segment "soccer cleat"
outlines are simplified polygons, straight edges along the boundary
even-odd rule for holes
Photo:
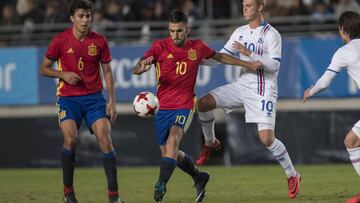
[[[288,194],[289,198],[295,198],[298,193],[299,193],[301,177],[299,173],[296,174],[296,175],[289,178],[288,179]]]
[[[75,193],[73,192],[69,192],[71,193],[64,194],[64,202],[67,203],[78,203],[77,198],[76,200]]]
[[[159,182],[155,184],[154,200],[157,202],[161,202],[166,192],[166,187],[164,182]]]
[[[219,140],[215,138],[215,141],[212,146],[209,147],[209,146],[204,145],[203,149],[202,150],[199,155],[198,159],[196,160],[196,164],[198,165],[202,165],[208,160],[210,155],[214,150],[216,151],[220,149],[221,147],[220,142]]]
[[[119,199],[118,195],[113,195],[115,196],[109,196],[109,203],[125,203],[120,199]]]
[[[200,172],[196,178],[195,185],[194,185],[196,188],[196,202],[202,202],[202,201],[205,196],[205,188],[210,178],[210,175],[208,173],[204,172]]]
[[[357,194],[353,197],[347,200],[346,203],[360,203],[360,193],[358,194]]]

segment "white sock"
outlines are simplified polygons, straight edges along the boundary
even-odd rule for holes
[[[215,142],[215,134],[214,130],[215,120],[213,111],[210,111],[206,112],[198,112],[199,120],[204,136],[205,141],[205,145],[210,146]]]
[[[296,175],[297,172],[296,172],[291,160],[285,147],[283,143],[279,140],[275,138],[274,142],[272,143],[270,147],[267,147],[268,151],[269,149],[273,155],[277,160],[285,171],[286,175],[288,178]]]
[[[352,149],[347,148],[347,150],[350,156],[350,161],[351,161],[354,168],[358,175],[360,176],[360,147],[356,148],[352,148]]]

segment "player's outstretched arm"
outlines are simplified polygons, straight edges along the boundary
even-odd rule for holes
[[[40,67],[40,75],[48,77],[64,79],[63,80],[66,82],[72,85],[76,85],[81,79],[76,73],[72,72],[68,72],[51,69],[53,64],[55,62],[45,57]]]
[[[312,96],[328,88],[337,75],[337,74],[338,73],[328,69],[325,72],[315,84],[314,86],[309,88],[304,92],[303,101],[304,102]]]
[[[103,64],[102,62],[101,66],[102,66],[104,78],[108,92],[109,98],[106,109],[107,114],[110,118],[110,122],[113,124],[115,121],[117,117],[116,103],[115,96],[114,85],[111,67],[110,63]]]
[[[153,62],[154,58],[155,57],[151,56],[145,59],[140,59],[138,62],[132,69],[133,74],[139,75],[149,70],[150,69]]]
[[[252,70],[256,70],[260,68],[262,64],[262,63],[258,61],[252,62],[244,61],[227,54],[223,53],[216,53],[212,58],[217,61],[223,63],[227,64],[240,66],[248,68]]]

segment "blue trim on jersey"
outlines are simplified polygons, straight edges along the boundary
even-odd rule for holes
[[[261,26],[266,26],[268,24],[267,21],[263,21],[260,25]]]
[[[281,62],[281,58],[278,58],[276,57],[272,59],[279,61],[280,62]]]
[[[175,165],[176,165],[177,161],[174,159],[168,157],[164,157],[163,156],[162,161],[171,163]]]
[[[235,56],[236,54],[230,51],[224,47],[223,46],[224,50],[225,50],[231,54]]]
[[[327,71],[330,71],[335,73],[337,74],[340,73],[336,71],[331,69],[327,69]]]

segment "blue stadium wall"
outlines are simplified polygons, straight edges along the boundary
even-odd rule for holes
[[[342,141],[346,133],[360,117],[360,112],[354,111],[313,111],[285,112],[277,113],[277,122],[276,131],[277,137],[285,143],[294,163],[314,163],[347,162],[348,156]],[[57,124],[57,117],[0,118],[0,128],[2,132],[2,142],[0,142],[0,167],[25,167],[52,166],[56,167],[60,165],[59,153],[62,143],[62,139]],[[38,68],[46,49],[45,47],[31,47],[27,48],[0,48],[0,106],[25,105],[55,104],[56,80],[38,76]],[[285,38],[283,42],[283,50],[281,68],[279,75],[279,98],[301,99],[304,90],[315,82],[321,75],[327,67],[334,52],[342,45],[342,40],[336,38]],[[256,126],[249,124],[245,124],[243,112],[229,115],[226,123],[216,124],[216,134],[223,143],[223,149],[210,160],[210,164],[274,163],[275,161],[268,151],[260,144],[256,135]],[[153,120],[139,118],[134,115],[121,115],[113,127],[112,137],[118,155],[119,165],[154,165],[159,163],[159,150],[155,142]],[[133,98],[138,92],[146,90],[156,92],[155,70],[139,76],[131,75],[131,68],[149,46],[116,46],[111,48],[113,59],[112,65],[116,88],[118,102],[131,102]],[[238,73],[238,69],[228,65],[220,65],[211,68],[202,67],[198,76],[196,92],[200,95],[213,88],[234,80]],[[101,165],[101,159],[96,141],[86,128],[81,127],[77,155],[78,166],[96,166]],[[358,93],[355,84],[348,77],[346,73],[342,71],[328,91],[324,91],[318,97],[329,98],[357,97]],[[199,152],[202,142],[201,131],[195,116],[193,125],[182,143],[181,148],[193,157]],[[223,42],[209,43],[216,51],[221,49]]]
[[[38,76],[38,68],[46,49],[45,47],[35,47],[33,48],[0,48],[0,105],[52,104],[56,101],[55,93],[57,80]],[[283,52],[282,56],[278,82],[279,86],[279,98],[301,98],[304,90],[316,81],[327,67],[333,54],[342,44],[340,38],[285,38],[283,45]],[[131,102],[134,96],[140,91],[146,90],[156,92],[156,87],[155,71],[154,69],[140,76],[131,75],[131,68],[138,60],[149,46],[115,46],[110,48],[113,58],[112,65],[118,102]],[[196,90],[197,95],[201,95],[211,89],[234,80],[238,74],[238,69],[232,66],[223,64],[212,67],[202,67],[198,76]],[[344,72],[338,76],[336,80],[329,90],[319,95],[319,97],[349,97],[358,96],[357,89]],[[224,43],[223,42],[209,43],[216,50],[220,50]]]

